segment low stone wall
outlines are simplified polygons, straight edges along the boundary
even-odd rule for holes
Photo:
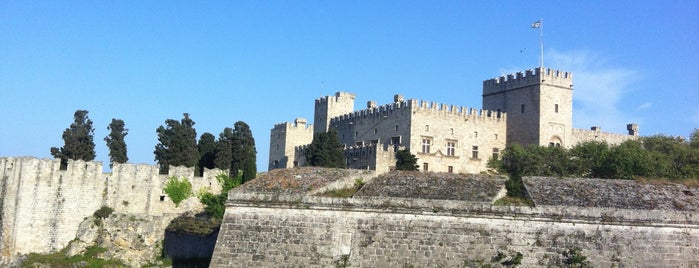
[[[552,203],[530,207],[492,205],[488,198],[481,201],[408,198],[390,196],[360,196],[359,192],[351,198],[333,198],[301,193],[291,194],[232,190],[229,195],[226,211],[210,267],[482,267],[486,265],[496,267],[519,261],[522,267],[559,267],[573,259],[564,254],[576,249],[595,267],[699,267],[699,213],[695,210],[639,209],[635,208],[558,205]],[[539,183],[559,184],[561,180],[525,179],[528,185]],[[363,187],[383,185],[379,176]],[[442,181],[437,181],[426,188],[437,187]],[[611,180],[610,185],[619,183]],[[429,194],[433,189],[425,189]]]
[[[539,208],[475,205],[433,201],[394,203],[388,200],[331,200],[313,200],[307,199],[290,208],[288,204],[277,206],[266,203],[231,202],[227,209],[211,263],[211,267],[326,267],[344,263],[351,267],[467,267],[490,263],[501,252],[510,258],[518,252],[523,255],[521,262],[524,267],[559,265],[564,261],[563,251],[577,247],[582,248],[582,253],[595,267],[609,267],[615,265],[624,265],[628,267],[699,267],[699,227],[696,214],[658,211],[650,214],[618,209],[606,211],[552,207]]]

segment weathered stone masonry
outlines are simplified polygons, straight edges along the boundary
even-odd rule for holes
[[[109,206],[119,213],[148,216],[164,217],[162,231],[170,220],[186,211],[201,210],[203,206],[195,198],[187,199],[177,208],[162,190],[169,176],[185,177],[189,179],[195,192],[204,189],[213,192],[221,191],[215,176],[221,172],[217,170],[207,170],[203,177],[194,177],[194,168],[171,167],[169,175],[160,175],[157,166],[147,165],[115,164],[111,173],[103,173],[102,162],[69,161],[67,170],[60,170],[60,160],[39,159],[30,157],[13,158],[14,157],[0,158],[0,216],[2,220],[0,231],[0,264],[9,262],[18,254],[55,252],[63,248],[76,237],[77,230],[80,223],[102,206]]]
[[[518,252],[523,255],[522,267],[541,267],[561,265],[563,259],[562,252],[578,246],[594,267],[699,267],[699,215],[694,211],[658,210],[545,205],[529,207],[496,206],[487,202],[360,196],[343,198],[238,192],[232,190],[211,264],[212,267],[330,267],[340,263],[352,267],[478,267],[482,264],[489,264],[499,251],[511,257]],[[363,187],[372,187],[370,182]]]

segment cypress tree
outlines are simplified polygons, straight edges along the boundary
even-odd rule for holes
[[[326,132],[315,133],[312,143],[308,146],[304,152],[304,154],[309,165],[314,166],[337,168],[344,168],[346,165],[346,159],[344,155],[344,145],[339,140],[337,133],[333,128],[330,131]]]
[[[419,167],[417,163],[418,158],[414,155],[410,153],[411,152],[407,149],[403,149],[396,152],[396,170],[417,171]]]
[[[215,136],[208,132],[201,135],[198,142],[199,160],[197,168],[199,176],[203,176],[203,173],[206,168],[210,169],[214,168],[215,153],[216,147],[216,143]]]
[[[242,121],[237,121],[234,125],[232,140],[232,148],[233,150],[231,168],[232,177],[237,177],[239,172],[242,171],[242,182],[244,183],[255,178],[257,173],[256,166],[256,151],[255,142],[251,131],[248,125]]]
[[[95,145],[93,139],[94,133],[93,122],[89,119],[87,110],[77,110],[74,114],[74,121],[70,126],[70,127],[64,130],[62,137],[64,141],[64,146],[60,148],[52,147],[50,151],[53,157],[61,159],[61,168],[66,169],[68,159],[90,161],[95,158]]]
[[[104,138],[104,142],[105,141],[109,149],[110,165],[110,169],[114,163],[125,163],[128,161],[126,144],[124,138],[128,133],[128,129],[125,128],[125,124],[123,120],[119,119],[112,119],[111,123],[108,125],[107,129],[110,130],[110,134]]]
[[[216,144],[214,166],[217,168],[223,170],[229,170],[230,174],[233,150],[232,142],[233,136],[233,129],[228,127],[227,127],[219,134],[219,138]]]
[[[193,126],[196,123],[190,118],[188,113],[184,113],[184,118],[179,122],[172,119],[166,119],[166,127],[160,126],[156,131],[159,142],[155,147],[155,159],[160,165],[160,173],[165,175],[168,171],[170,166],[181,166],[192,167],[196,166],[199,160],[199,152],[196,140],[196,131]]]

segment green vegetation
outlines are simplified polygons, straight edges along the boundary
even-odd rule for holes
[[[403,149],[396,152],[396,170],[414,171],[418,171],[419,166],[417,163],[418,158],[414,155],[410,153],[411,152],[407,149]]]
[[[353,187],[349,187],[345,188],[326,191],[327,192],[318,193],[317,196],[331,197],[340,198],[349,198],[353,197],[355,193],[365,185],[365,182],[361,179],[356,179],[354,183]]]
[[[28,255],[26,260],[22,263],[22,267],[41,267],[46,266],[55,268],[84,267],[126,267],[127,265],[117,260],[107,260],[96,257],[100,254],[106,252],[105,248],[93,246],[86,249],[86,250],[83,254],[72,256],[67,256],[65,249],[58,253],[46,254],[40,254],[32,253]]]
[[[227,199],[229,191],[234,188],[238,186],[242,183],[242,179],[243,173],[239,173],[239,176],[235,178],[231,178],[228,174],[220,174],[216,176],[216,177],[222,188],[221,192],[218,195],[211,193],[206,192],[199,194],[199,199],[201,203],[205,205],[204,209],[207,215],[213,218],[222,219],[225,211],[225,203]]]
[[[182,201],[186,199],[192,195],[192,185],[187,178],[178,179],[174,176],[171,176],[166,183],[164,190],[170,199],[178,206]]]
[[[521,180],[522,176],[584,177],[589,178],[624,179],[668,179],[674,181],[699,179],[699,130],[695,129],[688,142],[682,138],[659,135],[644,137],[637,140],[626,141],[616,146],[611,146],[604,142],[591,141],[581,143],[569,149],[551,147],[510,145],[503,151],[501,159],[490,159],[488,166],[502,172],[509,174],[510,179],[506,184],[508,196],[517,197],[524,197],[525,193]]]
[[[167,226],[166,231],[181,233],[186,233],[193,234],[201,236],[206,236],[211,234],[219,229],[222,221],[220,218],[208,217],[195,217],[183,215],[179,217],[172,220]]]
[[[180,166],[193,167],[198,163],[199,157],[199,152],[196,140],[196,131],[193,126],[196,123],[190,118],[188,113],[184,113],[184,118],[180,121],[169,119],[165,120],[166,127],[161,125],[156,130],[159,142],[155,147],[155,159],[160,165],[160,174],[167,174],[170,166]]]
[[[315,133],[312,143],[305,149],[304,154],[310,166],[314,166],[336,168],[344,168],[346,165],[346,161],[343,150],[344,146],[339,140],[337,132],[333,129],[327,132]]]
[[[567,268],[568,267],[591,267],[590,262],[588,261],[586,256],[582,255],[582,251],[581,248],[577,247],[573,247],[562,253],[564,259],[563,261]]]
[[[61,168],[63,169],[67,168],[67,162],[69,159],[74,160],[92,161],[95,157],[95,145],[93,140],[94,130],[92,122],[87,115],[89,112],[85,110],[77,110],[74,114],[74,121],[69,128],[65,129],[62,135],[64,142],[64,146],[59,148],[53,146],[50,150],[51,154],[56,158],[61,159]]]
[[[233,152],[232,156],[231,169],[232,177],[238,177],[240,172],[242,171],[242,184],[255,178],[257,173],[256,160],[256,153],[255,142],[249,126],[244,121],[237,121],[234,125],[232,140],[232,148]]]
[[[198,143],[199,161],[197,167],[197,171],[198,176],[203,176],[205,168],[212,169],[215,167],[215,156],[217,143],[213,134],[206,132],[200,136]]]
[[[100,225],[102,224],[102,220],[107,218],[112,214],[114,210],[111,208],[107,206],[102,206],[102,207],[93,213],[94,219],[94,224],[96,225]]]
[[[107,128],[111,133],[103,139],[109,149],[110,165],[110,169],[114,163],[125,163],[128,161],[126,144],[124,138],[128,133],[128,129],[125,128],[125,124],[123,120],[119,119],[113,119]]]

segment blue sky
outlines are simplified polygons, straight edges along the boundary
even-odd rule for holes
[[[545,67],[574,72],[574,127],[586,129],[596,124],[606,131],[624,133],[627,122],[639,123],[641,135],[663,134],[688,136],[693,128],[699,128],[699,1],[205,1],[0,1],[0,156],[21,156],[50,157],[49,148],[62,146],[61,132],[71,123],[74,110],[86,109],[94,122],[97,160],[109,165],[108,151],[103,140],[112,117],[123,119],[130,132],[126,138],[130,163],[154,163],[155,130],[168,118],[180,120],[184,112],[189,112],[199,135],[207,132],[217,135],[240,119],[251,126],[258,150],[258,170],[267,170],[269,132],[273,125],[302,116],[312,121],[314,99],[343,90],[357,94],[355,107],[362,108],[368,99],[387,104],[395,93],[413,98],[481,108],[481,81],[538,66],[539,32],[529,26],[537,19],[544,18]]]

